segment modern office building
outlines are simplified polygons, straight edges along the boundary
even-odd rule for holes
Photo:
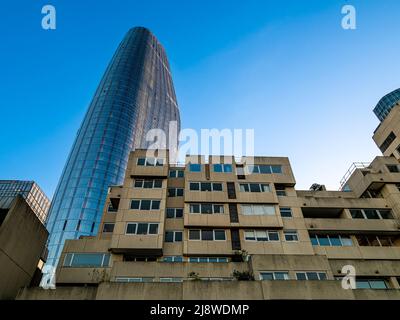
[[[49,256],[46,268],[56,265],[66,239],[77,239],[82,236],[96,235],[99,227],[109,185],[122,184],[127,166],[129,154],[132,149],[148,147],[150,142],[146,141],[146,133],[153,128],[163,129],[168,136],[170,122],[175,120],[179,131],[180,118],[169,65],[166,54],[162,46],[150,31],[140,26],[128,31],[112,58],[96,91],[81,125],[63,171],[51,205],[47,227],[50,233],[49,244]]]
[[[48,236],[48,232],[37,213],[32,206],[32,199],[31,195],[23,193],[17,193],[15,196],[8,196],[7,203],[2,201],[0,209],[0,300],[9,299],[15,299],[21,287],[38,286],[42,275],[41,270],[46,259],[46,243]],[[18,182],[22,189],[29,189],[29,183]],[[14,180],[13,184],[18,184]]]
[[[27,203],[31,208],[35,214],[43,224],[45,223],[50,205],[50,201],[48,198],[38,185],[33,181],[9,180],[0,180],[0,209],[9,209],[17,195],[21,195],[23,199],[25,199]]]
[[[255,157],[250,166],[248,159],[227,158],[188,156],[184,166],[169,164],[168,156],[155,159],[146,158],[146,150],[137,150],[131,153],[123,184],[109,189],[99,232],[96,236],[66,241],[56,273],[57,290],[27,289],[20,293],[19,299],[240,299],[400,299],[400,172],[391,168],[400,164],[394,157],[376,157],[370,165],[354,171],[346,182],[348,191],[327,191],[321,186],[306,191],[296,190],[296,183],[288,157]],[[354,269],[354,283],[344,277],[349,269]]]
[[[381,122],[387,117],[393,107],[399,102],[400,102],[400,88],[391,92],[383,97],[378,103],[373,110],[373,111],[378,118]]]

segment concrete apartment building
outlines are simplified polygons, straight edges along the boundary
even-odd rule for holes
[[[313,186],[314,190],[300,191],[295,189],[296,183],[288,157],[254,157],[254,165],[246,165],[245,159],[189,156],[183,166],[169,164],[168,155],[147,159],[145,149],[131,152],[123,185],[110,187],[102,218],[100,231],[97,236],[66,241],[56,273],[57,290],[27,289],[20,292],[19,299],[400,299],[400,173],[392,170],[393,166],[400,167],[395,157],[377,157],[368,167],[355,168],[347,180],[343,191],[326,191],[323,186]],[[342,288],[343,266],[354,266],[356,274],[356,290]]]

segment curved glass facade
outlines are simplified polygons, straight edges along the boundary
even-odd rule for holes
[[[180,119],[168,61],[164,49],[150,31],[139,26],[128,31],[109,64],[92,100],[79,130],[56,190],[49,213],[47,227],[50,233],[48,244],[49,254],[46,266],[56,266],[66,239],[77,239],[81,236],[89,236],[97,234],[109,185],[122,184],[130,151],[136,148],[147,148],[145,137],[147,131],[154,128],[162,128],[168,136],[169,121],[177,121],[179,131]]]
[[[381,99],[373,110],[375,114],[381,122],[385,119],[392,109],[396,104],[396,103],[400,101],[400,88],[396,90],[395,90],[390,93],[386,95]]]

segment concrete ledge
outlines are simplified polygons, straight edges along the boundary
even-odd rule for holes
[[[59,287],[54,290],[46,290],[39,288],[26,288],[21,290],[17,298],[19,300],[83,300],[87,299],[94,300],[313,300],[400,300],[400,290],[371,290],[367,289],[357,290],[342,290],[340,281],[304,281],[288,280],[286,281],[230,281],[226,282],[210,281],[185,281],[181,283],[116,283],[110,282],[102,283],[97,287]]]

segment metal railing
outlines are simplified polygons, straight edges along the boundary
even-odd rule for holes
[[[353,162],[350,167],[347,171],[343,177],[340,181],[340,187],[339,191],[343,191],[344,188],[348,180],[354,172],[355,170],[360,169],[368,169],[371,163],[369,162]]]

